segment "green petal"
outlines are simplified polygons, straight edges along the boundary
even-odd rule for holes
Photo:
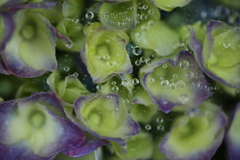
[[[148,22],[144,22],[136,27],[131,33],[130,35],[134,43],[138,46],[144,49],[149,49],[153,50],[160,56],[167,56],[174,52],[175,49],[174,46],[179,43],[179,38],[177,33],[176,33],[167,26],[164,22],[158,21],[152,21]],[[147,30],[145,29],[143,28],[147,28]]]

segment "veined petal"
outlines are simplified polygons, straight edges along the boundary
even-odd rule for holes
[[[227,129],[226,139],[229,155],[231,160],[236,160],[240,158],[239,150],[240,148],[240,141],[239,134],[238,134],[240,130],[239,122],[240,118],[240,103],[238,103],[233,111],[230,121],[228,131]]]
[[[94,94],[90,95],[81,97],[75,101],[74,107],[76,115],[81,128],[98,137],[109,140],[116,141],[122,143],[122,138],[130,136],[137,134],[140,130],[140,126],[132,119],[127,111],[126,107],[120,100],[119,96],[116,94],[108,94],[104,95],[98,94]]]
[[[227,123],[227,118],[225,114],[215,105],[211,103],[206,101],[198,109],[194,109],[187,115],[183,116],[176,120],[170,132],[166,135],[160,144],[160,150],[171,160],[187,160],[185,159],[192,160],[198,158],[198,160],[210,160],[222,142],[224,135],[224,128]]]
[[[61,105],[55,97],[48,93],[39,93],[27,98],[19,100],[15,100],[4,102],[0,104],[0,112],[2,120],[1,119],[0,128],[3,129],[0,136],[0,142],[2,146],[3,150],[7,150],[7,152],[0,156],[8,157],[12,157],[13,155],[19,159],[23,159],[28,156],[28,160],[38,156],[44,159],[55,156],[58,153],[67,150],[72,149],[81,145],[85,139],[85,137],[81,129],[68,120],[66,118],[65,114]],[[27,150],[26,155],[18,151]]]
[[[108,29],[102,27],[98,28],[99,27],[98,23],[92,23],[89,27],[84,29],[84,33],[88,35],[87,39],[81,54],[82,59],[86,66],[88,71],[93,79],[94,82],[97,83],[104,82],[110,78],[114,75],[119,74],[130,74],[132,71],[132,66],[126,48],[126,44],[128,43],[129,39],[126,33],[120,30]]]
[[[100,147],[104,145],[106,145],[110,144],[109,141],[108,141],[94,137],[90,135],[85,136],[87,137],[83,144],[80,146],[72,150],[70,150],[63,153],[66,155],[72,157],[79,157],[90,153],[96,150]]]
[[[240,78],[239,73],[240,67],[239,63],[240,63],[238,51],[240,46],[239,44],[240,40],[239,36],[240,34],[240,28],[236,27],[232,27],[222,22],[218,21],[211,21],[207,27],[207,32],[203,44],[197,39],[193,29],[191,28],[190,44],[189,44],[191,48],[194,52],[196,56],[196,60],[197,60],[202,70],[211,78],[227,86],[235,88],[240,88]]]
[[[208,84],[201,70],[198,66],[192,54],[186,51],[180,52],[176,61],[169,59],[165,59],[153,62],[153,64],[141,68],[140,72],[141,82],[144,88],[153,99],[155,103],[159,106],[162,111],[168,114],[174,106],[178,110],[186,111],[190,109],[198,106],[205,100],[210,96],[210,92],[203,87],[207,86],[208,88]]]
[[[52,71],[56,69],[57,65],[55,54],[55,35],[51,29],[42,17],[36,13],[24,11],[19,11],[14,18],[17,26],[11,39],[7,44],[5,49],[2,54],[3,59],[6,67],[12,74],[22,77],[35,77],[40,75],[47,71]]]
[[[182,7],[188,4],[188,2],[189,4],[191,0],[151,0],[152,2],[153,3],[158,7],[166,11],[170,11],[177,7]]]

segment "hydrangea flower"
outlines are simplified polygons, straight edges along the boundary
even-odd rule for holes
[[[79,126],[83,129],[96,136],[105,139],[118,142],[122,145],[124,144],[122,138],[135,135],[140,131],[140,127],[130,116],[124,103],[120,101],[120,97],[116,94],[112,93],[113,94],[100,95],[102,94],[92,94],[87,96],[83,96],[77,99],[74,104],[74,108]]]
[[[223,139],[224,135],[224,128],[227,123],[227,118],[225,114],[215,104],[205,101],[198,109],[194,109],[190,111],[188,115],[183,116],[176,120],[173,125],[170,132],[166,134],[159,147],[162,152],[166,155],[168,159],[173,160],[177,159],[179,160],[194,159],[205,160],[210,160],[220,145]]]
[[[23,160],[28,159],[45,160],[49,160],[53,158],[57,153],[67,150],[75,148],[81,145],[84,141],[85,137],[81,129],[67,119],[61,105],[57,99],[49,93],[39,93],[23,99],[9,101],[0,103],[0,111],[1,119],[0,126],[1,130],[0,143],[0,152],[1,150],[0,158],[9,160],[16,159]]]
[[[2,53],[2,57],[5,65],[9,72],[17,76],[24,77],[35,77],[40,75],[48,71],[52,71],[56,69],[57,65],[55,54],[56,35],[50,27],[46,20],[40,15],[32,12],[28,10],[20,10],[13,16],[16,27],[14,31],[13,35],[7,44],[5,49]]]
[[[197,60],[201,68],[208,76],[214,80],[219,82],[227,86],[235,88],[240,88],[240,78],[239,73],[240,67],[239,63],[240,61],[238,57],[239,50],[240,44],[239,46],[240,38],[240,28],[236,27],[232,27],[228,25],[223,22],[217,21],[211,21],[207,27],[207,32],[205,38],[203,42],[201,42],[197,39],[193,29],[191,27],[191,33],[189,45],[194,52]]]
[[[126,33],[121,30],[110,29],[104,28],[98,23],[92,23],[89,27],[85,28],[85,35],[87,36],[85,44],[81,54],[82,59],[86,66],[88,71],[93,79],[94,82],[97,83],[104,82],[114,75],[117,74],[130,74],[132,71],[132,67],[127,51],[125,47],[129,40],[129,38]]]
[[[176,105],[178,110],[186,111],[191,108],[196,107],[209,97],[210,93],[204,86],[208,87],[208,84],[202,72],[198,66],[192,54],[186,51],[180,52],[176,61],[169,59],[164,59],[153,62],[152,65],[148,65],[142,68],[141,68],[140,72],[141,82],[144,88],[164,113],[169,113]]]

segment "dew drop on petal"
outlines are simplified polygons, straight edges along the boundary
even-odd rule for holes
[[[189,66],[189,62],[186,60],[182,60],[184,61],[180,62],[180,67],[184,69],[187,69]]]
[[[136,56],[138,56],[142,54],[142,49],[140,47],[136,46],[137,47],[133,47],[133,54]]]
[[[131,82],[135,85],[139,84],[139,79],[137,78],[133,78]]]
[[[151,125],[150,124],[146,124],[148,125],[145,125],[145,129],[148,131],[152,129]]]

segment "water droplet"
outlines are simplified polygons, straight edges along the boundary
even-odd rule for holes
[[[153,78],[149,78],[149,82],[151,83],[155,82],[155,79]]]
[[[70,69],[68,66],[65,66],[64,69],[64,71],[68,72]]]
[[[178,99],[180,103],[185,104],[189,102],[189,97],[185,94],[181,94]]]
[[[133,148],[129,149],[133,152],[136,150]]]
[[[136,46],[137,47],[133,47],[133,54],[136,56],[138,56],[142,54],[142,49],[140,47]]]
[[[68,48],[72,48],[73,47],[73,43],[69,42],[66,44],[67,49]]]
[[[87,19],[93,19],[94,18],[94,14],[91,12],[87,12],[89,13],[85,13],[87,14],[85,15]]]
[[[164,77],[160,77],[160,79],[159,77],[160,81],[164,80]]]
[[[165,105],[169,102],[167,100],[163,100],[163,104]]]
[[[162,67],[164,69],[165,69],[169,66],[167,64],[163,64]]]
[[[112,81],[111,83],[112,85],[116,85],[116,81]]]
[[[120,83],[124,86],[127,86],[128,84],[127,80],[124,80]]]
[[[117,92],[119,91],[119,87],[117,86],[113,86],[112,89],[112,91]]]
[[[142,20],[146,20],[147,19],[147,15],[143,14],[141,14],[140,19]]]
[[[148,23],[149,27],[150,26],[154,25],[154,23],[151,19]]]
[[[140,60],[136,60],[135,63],[138,67],[139,66],[141,65],[141,61]]]
[[[118,21],[118,25],[120,26],[124,26],[125,24],[125,22],[123,21]]]
[[[131,82],[135,85],[139,84],[139,82],[138,78],[133,78]]]
[[[173,74],[172,76],[174,79],[178,78],[178,75],[177,74]]]
[[[181,89],[185,87],[185,82],[181,80],[179,80],[176,84],[177,87]]]
[[[231,45],[232,44],[228,42],[224,43],[226,42],[223,43],[224,48],[229,48]]]
[[[97,85],[96,88],[99,92],[102,88],[102,86],[101,85]]]
[[[192,71],[188,71],[186,74],[186,77],[190,78],[194,78],[194,73]]]
[[[152,63],[152,60],[150,59],[146,61],[146,64],[149,65]]]
[[[135,35],[136,38],[140,38],[141,37],[141,33],[140,32],[136,32]]]
[[[158,118],[157,117],[156,122],[160,124],[163,123],[163,118]]]
[[[154,14],[154,10],[152,9],[151,9],[147,12],[150,14]]]
[[[148,131],[152,129],[151,125],[150,124],[146,124],[148,125],[145,125],[145,129]]]
[[[176,88],[176,84],[174,83],[170,83],[169,86],[170,89],[175,89]]]
[[[184,60],[180,63],[180,67],[184,69],[187,69],[189,66],[189,62],[186,60]]]
[[[145,57],[141,57],[140,59],[141,63],[145,63],[146,62],[146,58]]]
[[[169,83],[169,81],[167,80],[162,80],[160,83],[162,87],[168,87]]]
[[[163,125],[158,125],[157,128],[158,131],[164,131],[164,129],[165,129]]]
[[[74,75],[72,76],[78,77],[80,75],[76,72],[72,74]]]
[[[109,43],[110,43],[110,39],[106,39],[106,42]]]
[[[149,30],[149,26],[145,26],[145,25],[140,28],[144,31],[148,31]]]
[[[108,100],[109,99],[112,99],[112,95],[107,95]]]
[[[145,10],[149,7],[146,5],[147,4],[143,5],[143,9]]]
[[[123,99],[123,103],[125,104],[129,104],[129,100],[127,99]]]

